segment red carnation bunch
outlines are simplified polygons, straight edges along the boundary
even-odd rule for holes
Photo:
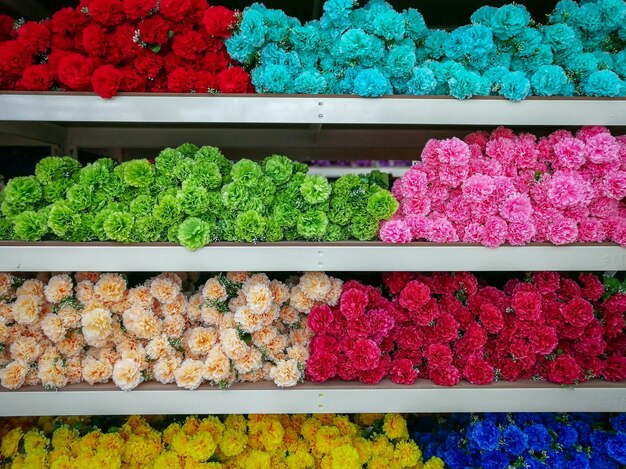
[[[337,378],[374,384],[386,377],[399,384],[413,384],[419,377],[430,379],[437,385],[453,386],[463,379],[473,384],[487,384],[499,379],[511,381],[541,379],[560,384],[573,384],[595,378],[618,382],[626,379],[626,294],[605,297],[603,283],[593,274],[581,274],[576,280],[554,272],[536,273],[527,281],[511,280],[501,289],[481,283],[470,273],[436,273],[431,275],[400,273],[385,274],[384,280],[391,297],[386,299],[378,289],[352,281],[345,283],[338,307],[318,306],[309,314],[308,325],[315,334],[310,344],[310,356],[307,366],[307,377],[314,382]]]
[[[209,7],[205,0],[82,0],[76,8],[67,7],[56,12],[51,19],[43,22],[26,22],[15,31],[13,18],[0,14],[0,89],[40,91],[59,89],[70,91],[94,91],[103,98],[111,98],[119,92],[236,93],[254,92],[249,74],[230,58],[223,41],[230,36],[232,27],[238,19],[236,12],[220,6]]]

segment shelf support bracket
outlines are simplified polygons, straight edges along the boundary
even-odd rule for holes
[[[319,123],[321,124],[311,124],[310,127],[310,131],[311,143],[315,144],[318,142],[319,136],[321,132],[323,124]]]

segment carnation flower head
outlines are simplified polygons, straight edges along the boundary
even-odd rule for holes
[[[205,365],[203,374],[204,378],[213,382],[217,383],[227,378],[230,374],[231,363],[229,359],[220,347],[214,347],[208,355],[205,361]]]
[[[462,191],[463,189],[463,195],[471,202],[483,202],[495,191],[495,183],[491,177],[484,175],[477,174],[469,177],[463,184]]]
[[[94,308],[83,314],[81,320],[83,336],[88,345],[99,347],[103,345],[107,339],[112,333],[113,320],[110,311],[102,308]]]
[[[123,299],[126,288],[126,281],[120,274],[108,273],[106,274],[102,274],[94,286],[94,293],[102,300],[106,302],[116,302]]]
[[[399,218],[395,218],[388,221],[381,222],[379,236],[383,242],[392,243],[407,243],[411,242],[412,238],[411,230],[403,220]]]
[[[29,368],[30,368],[28,364],[22,361],[13,361],[1,369],[0,370],[0,383],[4,388],[13,390],[19,388],[24,384]]]
[[[161,303],[166,304],[174,302],[180,292],[180,285],[171,279],[162,277],[158,277],[153,279],[150,285],[150,294]]]
[[[183,361],[180,357],[172,355],[168,355],[157,360],[152,367],[152,375],[155,380],[163,384],[173,383],[175,380],[175,372]]]
[[[33,324],[39,319],[42,309],[43,303],[40,296],[38,296],[31,294],[24,294],[20,295],[18,292],[18,296],[13,305],[13,317],[18,324]]]
[[[204,364],[201,360],[185,359],[175,371],[174,376],[177,386],[191,390],[197,389],[203,381]]]
[[[54,276],[50,279],[44,289],[46,300],[52,303],[58,303],[67,297],[72,295],[73,285],[72,279],[67,274]]]
[[[115,363],[113,370],[112,377],[115,384],[121,389],[125,391],[130,391],[139,385],[142,380],[141,370],[139,364],[133,360],[128,358],[124,358]]]

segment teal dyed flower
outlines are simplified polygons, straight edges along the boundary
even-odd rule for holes
[[[195,217],[186,219],[178,228],[177,237],[177,241],[185,247],[193,251],[205,246],[209,243],[211,232],[211,226],[205,221]],[[168,238],[170,238],[170,234],[168,231]]]
[[[238,214],[236,220],[235,233],[238,240],[249,242],[256,242],[262,240],[264,237],[267,225],[267,219],[254,210],[249,210]]]

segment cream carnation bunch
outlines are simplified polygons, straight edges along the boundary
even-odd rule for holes
[[[214,276],[197,286],[198,275],[182,273],[163,273],[131,287],[125,276],[118,273],[83,272],[72,275],[65,273],[55,275],[41,274],[27,280],[0,272],[0,385],[8,389],[39,385],[56,390],[72,383],[85,382],[91,384],[113,382],[123,390],[131,390],[143,382],[153,380],[165,384],[174,383],[186,389],[195,389],[203,383],[224,387],[240,382],[269,380],[281,387],[294,386],[303,379],[309,342],[313,334],[307,325],[306,316],[312,308],[321,304],[337,305],[343,282],[316,271],[286,281],[272,280],[262,273],[235,272]]]

